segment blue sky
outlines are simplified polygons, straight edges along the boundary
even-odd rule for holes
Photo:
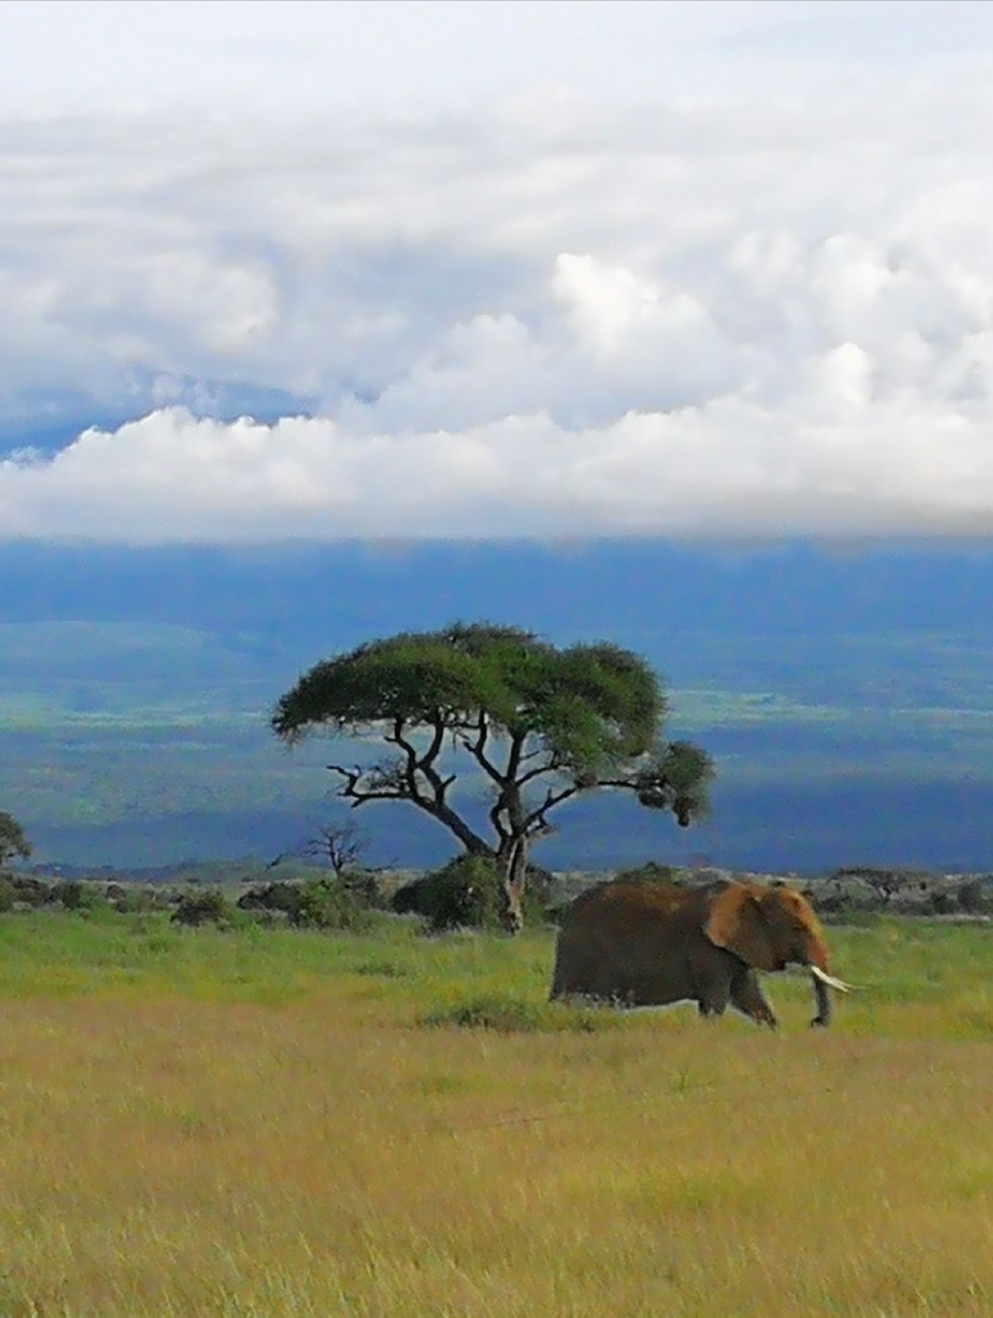
[[[5,69],[0,120],[0,538],[44,541],[66,536],[122,543],[263,542],[292,537],[857,536],[987,536],[993,520],[993,78],[993,9],[985,3],[485,3],[24,3],[0,0]]]

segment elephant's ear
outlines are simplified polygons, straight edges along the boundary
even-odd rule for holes
[[[714,944],[731,952],[755,969],[772,971],[779,968],[762,912],[759,898],[744,884],[730,884],[713,897],[709,915],[704,924],[704,932]]]

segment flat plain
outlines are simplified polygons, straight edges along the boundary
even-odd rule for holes
[[[552,869],[617,867],[660,854],[685,865],[705,856],[730,867],[820,874],[847,863],[897,863],[951,872],[986,869],[993,824],[989,746],[991,719],[990,637],[975,628],[976,609],[954,630],[826,631],[788,635],[672,625],[679,609],[614,625],[603,617],[561,622],[556,640],[611,637],[657,664],[672,700],[667,735],[695,740],[713,755],[718,766],[712,821],[684,835],[665,819],[606,794],[564,807],[562,832],[542,842],[538,862]],[[85,609],[73,620],[0,621],[0,800],[27,828],[40,860],[88,865],[153,866],[188,857],[272,857],[299,843],[327,815],[329,742],[318,737],[287,754],[271,734],[267,720],[278,694],[318,657],[369,638],[369,630],[278,629],[175,623],[84,619]],[[374,825],[372,865],[433,867],[449,857],[445,837],[401,812],[384,810]],[[472,799],[485,788],[462,763],[463,789]],[[544,631],[563,582],[537,616]],[[369,752],[352,739],[342,753],[348,762]],[[254,600],[253,589],[243,582],[237,601]],[[471,573],[473,610],[479,587]]]
[[[766,977],[783,1026],[776,1035],[733,1016],[702,1023],[689,1008],[631,1013],[546,1004],[554,931],[537,929],[516,940],[460,934],[428,939],[398,919],[359,937],[256,928],[179,930],[160,917],[17,912],[0,918],[0,1187],[0,1315],[4,1318],[333,1318],[337,1315],[565,1318],[814,1315],[976,1315],[993,1313],[993,1159],[989,1138],[993,1043],[993,926],[902,920],[829,930],[838,972],[861,988],[840,1004],[830,1032],[808,1030],[812,994],[803,978]]]

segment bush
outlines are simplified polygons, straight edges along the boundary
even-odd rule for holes
[[[581,1033],[590,1033],[623,1028],[623,1014],[598,1004],[585,1007],[523,1000],[504,993],[478,995],[468,1000],[435,1008],[419,1017],[420,1024],[435,1027],[455,1026],[463,1028],[488,1030],[503,1033],[531,1033],[539,1031]]]
[[[289,915],[298,908],[300,898],[301,884],[284,881],[275,881],[251,888],[238,899],[237,906],[243,910],[262,910],[270,912],[280,912]]]
[[[27,875],[9,874],[4,876],[6,882],[10,884],[14,895],[14,902],[34,907],[39,907],[48,903],[51,899],[51,889],[49,885],[40,879]]]
[[[656,861],[649,861],[642,865],[621,870],[615,875],[615,881],[621,882],[645,883],[654,882],[675,883],[679,881],[672,866]]]
[[[64,880],[55,884],[50,891],[50,900],[59,903],[67,910],[77,910],[84,904],[84,893],[83,884],[78,880]]]
[[[489,857],[464,855],[449,860],[446,865],[399,888],[392,899],[393,910],[398,913],[415,913],[424,917],[433,933],[459,928],[501,929],[504,904],[503,884],[496,863]],[[524,926],[545,921],[545,908],[541,893],[543,871],[539,871],[537,885],[532,887],[530,866],[524,901]]]
[[[13,885],[5,876],[0,875],[0,913],[5,913],[12,910],[15,902],[15,893]]]
[[[946,889],[936,888],[927,893],[924,902],[924,908],[929,914],[940,915],[948,915],[955,911],[957,904],[956,895]]]
[[[359,905],[368,909],[384,909],[384,901],[376,875],[372,872],[362,869],[346,869],[340,874],[338,881],[344,890],[351,894]]]
[[[295,902],[288,912],[290,922],[300,927],[356,931],[369,929],[375,920],[367,902],[341,879],[330,876],[326,878],[309,879],[295,889]]]
[[[894,869],[867,865],[842,866],[830,877],[841,883],[855,881],[861,886],[870,890],[877,908],[900,904],[892,902],[894,897],[907,900],[914,889],[923,893],[928,889],[930,876],[925,872],[898,868]]]
[[[976,877],[966,881],[960,886],[956,895],[959,909],[967,914],[977,914],[982,913],[988,909],[988,904],[985,886],[982,878]]]
[[[61,904],[65,910],[72,911],[89,910],[102,903],[103,897],[95,885],[73,879],[59,881],[49,889],[48,901]]]
[[[239,898],[237,905],[242,910],[264,913],[270,925],[278,917],[285,917],[293,924],[300,927],[349,930],[366,929],[372,925],[372,911],[378,900],[378,890],[373,876],[346,874],[340,878],[329,873],[303,882],[275,881],[251,888]]]
[[[835,879],[831,879],[805,885],[804,894],[818,915],[850,918],[878,906],[874,896],[867,888]]]
[[[221,927],[227,927],[232,921],[232,909],[227,899],[219,889],[204,889],[189,891],[181,895],[171,916],[171,922],[194,927],[212,923]]]
[[[531,1032],[541,1029],[547,1017],[551,1015],[546,1004],[519,1000],[508,995],[484,995],[465,1002],[437,1009],[422,1018],[424,1024],[434,1026],[453,1025],[465,1028],[483,1028],[506,1033]]]
[[[168,905],[167,895],[151,886],[127,885],[108,885],[107,898],[118,912],[124,914],[146,914]],[[111,888],[121,889],[119,893],[112,896],[109,890]]]

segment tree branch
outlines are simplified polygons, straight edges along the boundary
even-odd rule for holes
[[[524,819],[524,831],[528,833],[549,827],[546,816],[549,811],[577,794],[581,789],[573,785],[556,793],[549,789],[546,794],[545,802],[541,806],[534,809],[527,814]],[[539,828],[533,828],[536,824]]]

